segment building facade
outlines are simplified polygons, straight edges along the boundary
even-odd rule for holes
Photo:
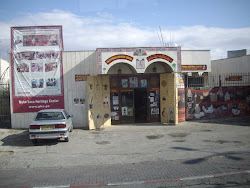
[[[179,121],[185,121],[185,96],[181,97],[178,93],[185,88],[185,76],[195,74],[201,75],[205,72],[211,72],[210,50],[183,50],[179,47],[140,47],[136,48],[99,48],[93,51],[62,51],[63,72],[64,106],[69,113],[73,115],[73,123],[75,128],[85,128],[94,129],[107,126],[114,124],[134,123],[160,122],[170,124],[178,124]],[[35,115],[35,112],[21,113],[14,113],[12,107],[11,116],[12,128],[28,128]],[[11,106],[13,106],[13,100],[11,100]]]
[[[212,72],[215,73],[249,73],[250,71],[250,55],[242,55],[244,56],[240,56],[225,58],[226,59],[213,60],[211,63]]]

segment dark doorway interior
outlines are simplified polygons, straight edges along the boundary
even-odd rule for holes
[[[145,88],[139,88],[134,90],[134,94],[135,114],[135,122],[138,123],[143,123],[147,122],[147,89]]]

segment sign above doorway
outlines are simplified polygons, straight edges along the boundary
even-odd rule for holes
[[[161,63],[158,68],[158,70],[165,70],[162,66],[170,66],[166,70],[172,70],[172,72],[181,72],[181,47],[148,47],[144,48],[97,48],[96,52],[97,56],[97,68],[98,66],[97,74],[118,74],[118,69],[122,69],[122,73],[125,74],[126,70],[125,70],[124,64],[130,67],[127,70],[132,71],[131,74],[138,73],[144,73],[149,66],[154,63]],[[115,68],[116,64],[120,65]],[[131,70],[134,68],[134,72]]]

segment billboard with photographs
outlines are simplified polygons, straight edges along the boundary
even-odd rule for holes
[[[12,67],[11,71],[12,77],[12,90],[13,112],[14,113],[36,112],[42,109],[64,108],[63,70],[62,55],[63,47],[62,26],[33,26],[29,27],[11,27],[11,59]]]

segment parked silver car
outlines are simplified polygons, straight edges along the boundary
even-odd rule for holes
[[[69,134],[73,129],[72,119],[72,115],[70,115],[63,109],[49,109],[45,110],[42,110],[38,112],[34,120],[30,125],[29,130],[29,136],[33,143],[36,143],[38,139],[58,139],[63,138],[67,143],[69,140]]]

